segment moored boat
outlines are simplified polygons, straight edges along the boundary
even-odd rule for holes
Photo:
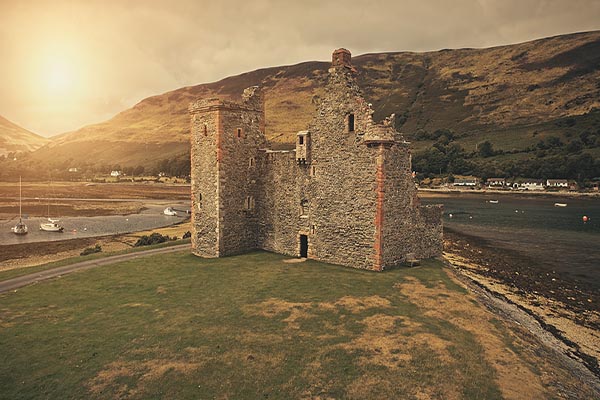
[[[177,212],[171,207],[168,207],[163,210],[164,215],[173,216],[177,216]]]
[[[559,207],[567,207],[567,203],[554,203],[554,206]]]
[[[22,187],[21,178],[20,176],[19,185],[19,222],[13,227],[11,229],[12,232],[18,235],[24,235],[28,233],[28,228],[26,224],[22,221],[22,192],[21,185]]]
[[[48,218],[48,222],[42,223],[40,223],[40,230],[41,230],[49,232],[63,232],[64,229],[65,228],[58,224],[59,220],[58,219],[54,219]]]

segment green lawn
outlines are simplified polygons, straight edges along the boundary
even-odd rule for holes
[[[52,262],[35,266],[23,268],[18,268],[2,271],[0,271],[0,281],[6,280],[30,274],[43,271],[54,268],[72,264],[83,261],[105,258],[111,256],[136,252],[165,247],[169,247],[187,243],[190,243],[190,239],[180,239],[175,241],[170,241],[154,245],[135,247],[124,250],[112,252],[103,252],[95,253],[85,256],[79,256]]]
[[[463,289],[448,277],[440,261],[426,261],[421,267],[377,273],[346,268],[310,261],[294,264],[283,263],[285,257],[264,252],[220,259],[201,259],[184,252],[139,259],[77,273],[0,295],[0,399],[96,399],[122,398],[211,399],[375,398],[379,399],[444,398],[496,399],[502,397],[495,369],[481,343],[496,343],[484,335],[492,335],[499,344],[514,340],[497,320],[487,321],[484,312]],[[517,372],[526,379],[533,367],[525,360]],[[474,328],[486,330],[480,341]]]

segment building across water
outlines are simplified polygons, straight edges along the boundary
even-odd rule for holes
[[[393,115],[378,124],[373,121],[373,108],[365,100],[356,81],[356,69],[352,66],[350,51],[343,49],[334,51],[325,94],[319,99],[315,116],[307,130],[298,132],[295,150],[285,151],[269,150],[264,133],[264,105],[260,87],[251,87],[244,91],[241,104],[213,99],[200,100],[190,105],[191,129],[192,251],[203,257],[220,257],[260,249],[358,268],[380,271],[410,260],[440,255],[442,251],[442,206],[420,206],[412,175],[409,145],[395,129]]]

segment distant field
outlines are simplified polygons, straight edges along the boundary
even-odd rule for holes
[[[206,260],[184,253],[156,256],[86,271],[0,295],[0,399],[64,398],[267,399],[319,398],[394,399],[425,398],[455,399],[554,398],[556,387],[591,399],[592,393],[554,361],[530,336],[521,336],[483,308],[445,272],[440,261],[427,261],[417,268],[375,273],[312,262],[284,264],[285,257],[263,252],[234,257]]]
[[[51,197],[58,198],[87,198],[116,199],[123,198],[146,199],[167,199],[171,200],[182,199],[189,199],[190,193],[189,185],[176,185],[150,182],[136,183],[96,183],[74,182],[31,183],[23,182],[22,187],[22,196],[32,198],[38,197],[41,198]],[[0,182],[0,200],[10,197],[14,198],[19,196],[19,182]]]

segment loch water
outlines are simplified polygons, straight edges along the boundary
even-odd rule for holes
[[[444,226],[460,233],[485,240],[488,246],[513,252],[524,256],[524,262],[531,262],[539,269],[558,272],[577,282],[582,282],[600,291],[600,197],[574,197],[542,196],[528,197],[513,195],[450,194],[437,197],[421,199],[422,204],[444,204]],[[566,203],[567,207],[557,207],[554,203]],[[588,216],[588,222],[583,221],[584,216]]]
[[[15,218],[8,221],[0,221],[0,245],[8,245],[24,243],[55,241],[59,240],[102,236],[149,230],[167,226],[183,221],[187,217],[185,210],[189,209],[189,201],[164,201],[149,203],[145,203],[145,209],[139,213],[127,215],[117,215],[86,217],[60,217],[60,223],[64,228],[64,232],[60,233],[54,232],[47,232],[39,230],[40,222],[47,222],[46,218],[34,217],[23,219],[29,229],[29,234],[21,236],[13,234],[10,229],[16,222]],[[163,214],[163,210],[168,205],[180,211],[177,216],[168,216]]]

